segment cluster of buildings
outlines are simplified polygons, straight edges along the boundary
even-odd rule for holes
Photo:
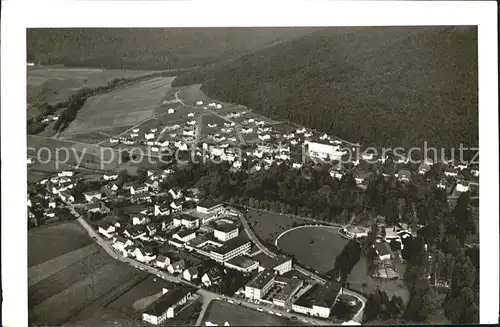
[[[259,274],[245,286],[244,297],[253,302],[265,303],[283,308],[289,311],[305,314],[322,318],[328,318],[335,303],[341,293],[342,288],[340,284],[335,282],[331,282],[324,285],[315,283],[311,284],[306,284],[302,279],[296,278],[286,278],[282,276],[282,271],[286,271],[287,267],[282,269],[267,269],[261,270]],[[288,267],[288,263],[283,262],[278,266]]]

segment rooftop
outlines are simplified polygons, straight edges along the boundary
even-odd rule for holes
[[[334,305],[335,300],[341,289],[341,284],[336,282],[329,282],[324,285],[317,284],[312,287],[301,296],[295,303],[295,304],[306,307],[311,307],[314,305],[330,308]]]
[[[191,221],[195,221],[199,220],[199,218],[191,215],[185,214],[183,214],[179,217],[183,220]]]
[[[236,224],[224,223],[215,227],[214,230],[220,231],[226,233],[233,231],[239,228],[238,227]]]
[[[179,235],[178,236],[182,238],[192,234],[196,232],[192,230],[181,230],[175,234]]]
[[[276,277],[275,272],[271,270],[263,270],[263,271],[259,273],[256,277],[247,284],[248,287],[256,288],[257,289],[261,289],[268,283]]]
[[[251,242],[247,239],[246,239],[239,237],[235,237],[224,244],[224,245],[217,249],[212,250],[213,252],[221,254],[225,254],[228,253],[233,250],[242,246],[247,243]]]
[[[201,207],[209,209],[217,206],[221,204],[217,202],[209,199],[206,199],[199,202],[198,207]]]
[[[262,256],[262,258],[260,261],[260,266],[264,267],[266,269],[271,269],[271,270],[280,265],[292,259],[284,255],[279,255],[274,258],[271,258],[267,256]]]
[[[191,293],[191,289],[188,288],[178,283],[175,288],[170,289],[166,294],[161,297],[150,306],[144,313],[156,316],[160,316],[171,307],[176,305],[180,300],[186,296]]]
[[[229,264],[243,268],[245,268],[244,269],[249,267],[256,263],[257,261],[251,259],[243,256],[238,256],[233,258],[227,262]]]
[[[381,243],[375,243],[375,248],[379,256],[381,256],[391,254],[391,252],[389,246],[388,247],[387,243],[383,243],[379,242]]]
[[[277,281],[286,283],[286,285],[278,294],[275,298],[275,299],[284,301],[288,299],[292,294],[303,282],[303,280],[296,278],[284,278],[281,276],[277,276],[276,279]]]

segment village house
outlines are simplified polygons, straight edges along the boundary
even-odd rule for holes
[[[136,185],[137,186],[132,185],[130,188],[130,194],[132,195],[140,193],[144,193],[149,191],[149,189],[147,185],[143,183],[144,184]]]
[[[135,193],[137,194],[133,194],[130,199],[132,203],[151,203],[152,201],[151,194],[147,193]]]
[[[191,281],[198,278],[198,269],[195,267],[193,266],[189,268],[184,270],[183,275],[183,279],[188,280],[186,281]]]
[[[87,202],[91,202],[94,199],[101,199],[102,195],[103,194],[99,191],[91,191],[89,192],[85,192],[84,195],[85,199]]]
[[[168,215],[170,214],[170,210],[169,206],[165,205],[155,205],[154,208],[154,216],[163,216]]]
[[[185,268],[185,261],[183,260],[181,260],[170,264],[167,268],[167,271],[171,274],[177,273],[181,273]]]
[[[196,232],[192,230],[181,230],[173,235],[172,237],[173,239],[177,239],[185,243],[195,238],[196,236]]]
[[[63,191],[64,192],[60,192],[59,195],[60,199],[64,202],[70,203],[74,203],[75,199],[74,199],[73,195],[72,195],[68,193]]]
[[[133,253],[133,255],[137,261],[144,263],[149,263],[154,260],[156,259],[156,254],[155,256],[151,248],[147,246],[143,247],[136,247]]]
[[[88,212],[95,213],[100,213],[102,214],[107,213],[111,210],[110,209],[106,207],[106,205],[102,202],[91,202],[93,203],[89,203],[86,205],[86,209]]]
[[[171,261],[169,257],[162,255],[158,255],[158,256],[155,263],[156,267],[163,269],[165,269],[170,265],[170,261]]]
[[[153,190],[158,190],[159,188],[159,184],[158,180],[155,180],[149,179],[147,180],[146,180],[145,184],[147,187],[152,189]]]
[[[121,236],[117,236],[113,238],[113,242],[112,247],[116,250],[122,253],[126,252],[125,251],[125,248],[129,246],[132,246],[133,244],[132,240],[126,238]]]
[[[182,189],[178,187],[170,188],[168,192],[174,200],[182,199],[183,195]]]
[[[170,207],[172,212],[178,212],[182,210],[183,205],[183,201],[182,199],[179,199],[175,200],[170,203]]]
[[[222,277],[218,270],[214,268],[213,268],[209,270],[202,276],[201,281],[205,287],[210,287],[210,286],[218,284],[222,279]]]
[[[115,226],[111,224],[106,224],[108,225],[100,226],[98,228],[98,233],[102,234],[104,236],[108,239],[111,239],[113,236],[116,230]]]
[[[142,214],[134,214],[132,217],[132,225],[143,225],[147,223],[148,221],[147,217]]]

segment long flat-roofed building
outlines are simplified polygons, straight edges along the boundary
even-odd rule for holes
[[[259,268],[259,262],[243,256],[237,256],[224,263],[224,267],[225,266],[229,268],[247,273]]]
[[[336,144],[332,144],[328,142],[322,141],[305,141],[304,144],[305,150],[307,154],[312,157],[318,157],[324,159],[330,158],[332,160],[339,160],[343,155],[347,151],[342,151],[340,145]]]
[[[328,318],[330,315],[331,309],[334,305],[337,298],[341,292],[342,288],[341,284],[336,282],[330,282],[324,285],[316,284],[304,293],[292,306],[292,311],[303,314],[307,314],[324,318]]]
[[[218,203],[214,201],[206,199],[206,200],[201,201],[197,206],[197,211],[206,214],[214,214],[218,212],[223,209],[222,203]]]
[[[275,272],[271,270],[265,270],[260,272],[257,276],[246,285],[245,286],[245,297],[254,300],[259,300],[263,298],[267,293],[273,284],[276,276]]]
[[[192,292],[190,288],[179,284],[176,288],[166,291],[166,293],[151,305],[142,315],[143,320],[152,324],[157,325],[162,324],[166,319],[174,317],[178,308],[187,302],[187,299]]]
[[[210,253],[210,257],[214,260],[220,262],[225,262],[237,256],[247,254],[249,253],[251,246],[250,240],[238,237],[232,239],[227,242],[222,246],[216,249],[213,249]]]
[[[266,269],[270,270],[274,270],[276,271],[281,275],[285,274],[286,272],[291,271],[292,267],[292,259],[284,255],[279,255],[274,258],[270,258],[266,256],[262,256],[262,259],[260,260],[259,267],[259,271],[262,271]]]

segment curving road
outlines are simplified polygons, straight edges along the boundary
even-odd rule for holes
[[[273,258],[277,256],[277,255],[265,247],[256,236],[251,229],[247,222],[242,213],[238,211],[239,213],[238,215],[247,235],[257,246],[263,252],[267,255]],[[367,300],[364,296],[344,288],[343,289],[343,293],[357,298],[361,303],[361,307],[353,317],[351,320],[358,322],[362,322],[364,308]],[[301,273],[313,279],[322,284],[326,284],[327,280],[310,271],[298,266],[293,267]],[[326,226],[324,227],[339,228],[334,226]],[[303,226],[299,226],[295,228],[299,228]]]
[[[262,309],[270,315],[269,310],[274,314],[278,313],[282,317],[291,319],[294,317],[299,319],[304,322],[317,325],[332,325],[332,322],[318,318],[296,314],[275,306],[271,308],[258,304],[249,302],[244,299],[221,295],[201,288],[184,280],[178,276],[173,276],[146,264],[137,261],[130,258],[123,257],[112,249],[108,242],[101,237],[75,209],[73,204],[66,203],[70,211],[77,219],[80,224],[88,233],[103,249],[108,255],[117,260],[131,265],[137,268],[155,275],[160,278],[175,283],[182,283],[197,288],[197,292],[203,300],[203,306],[196,324],[198,327],[203,322],[203,318],[210,302],[213,300],[220,300],[225,301],[246,307],[255,310]]]

